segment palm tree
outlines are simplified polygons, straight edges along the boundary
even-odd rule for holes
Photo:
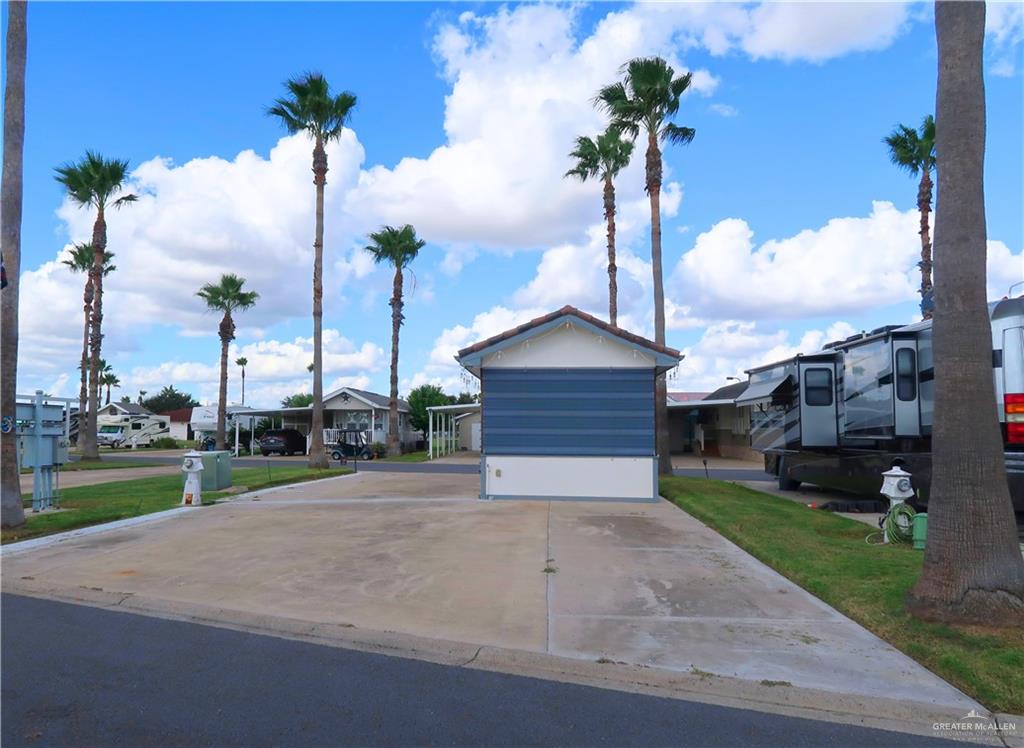
[[[887,144],[892,163],[912,176],[920,176],[917,201],[920,217],[921,257],[919,264],[921,272],[921,308],[924,319],[932,318],[934,307],[932,276],[932,250],[929,225],[933,187],[931,173],[936,166],[935,121],[932,115],[926,115],[918,131],[900,123],[883,142]]]
[[[101,376],[101,385],[106,387],[105,405],[111,403],[111,391],[112,387],[120,387],[120,379],[111,371],[106,371]]]
[[[92,245],[88,243],[76,243],[71,251],[70,256],[61,262],[73,272],[81,272],[86,274],[86,281],[83,296],[83,310],[84,314],[83,341],[80,369],[79,415],[85,414],[87,395],[89,326],[94,293],[90,271],[94,260],[94,251]],[[117,268],[111,262],[115,254],[105,251],[104,256],[103,273],[104,277]]]
[[[628,165],[634,146],[633,142],[622,139],[621,134],[613,128],[609,128],[595,139],[585,136],[577,137],[575,149],[569,154],[576,162],[574,167],[565,173],[565,177],[575,177],[584,182],[597,177],[602,180],[604,213],[607,225],[608,274],[609,278],[609,321],[612,326],[617,326],[617,273],[615,243],[615,217],[616,209],[614,180],[618,173]]]
[[[691,128],[677,125],[670,121],[678,112],[681,97],[691,84],[690,72],[676,78],[673,68],[661,57],[633,59],[623,66],[624,80],[601,88],[595,102],[610,115],[612,127],[635,140],[643,132],[648,137],[645,158],[646,186],[650,201],[651,223],[651,248],[653,279],[655,341],[660,344],[665,344],[665,314],[661,239],[660,194],[662,182],[662,156],[659,143],[688,144],[694,139],[695,131]],[[663,375],[656,379],[656,424],[659,473],[670,475],[672,470],[669,447],[666,379]]]
[[[26,18],[27,2],[8,3],[8,25],[4,60],[6,69],[3,124],[2,186],[0,190],[0,267],[9,274],[9,281],[0,293],[0,357],[4,361],[0,371],[0,411],[6,420],[16,409],[18,342],[18,296],[20,283],[21,229],[23,194],[23,163],[25,116],[25,77],[27,38]],[[22,525],[25,521],[21,495],[17,455],[18,439],[13,429],[4,429],[0,434],[0,526],[11,527]]]
[[[324,193],[328,163],[325,144],[341,137],[345,123],[356,103],[355,95],[346,91],[336,95],[331,94],[328,83],[321,73],[306,73],[285,83],[290,97],[277,99],[267,113],[279,119],[290,133],[307,132],[313,140],[312,167],[316,192],[313,283],[313,345],[314,363],[311,439],[308,464],[310,468],[327,468],[329,465],[323,441],[322,336],[322,284],[324,209]]]
[[[241,405],[245,405],[245,367],[247,366],[248,362],[247,358],[243,357],[238,357],[235,362],[241,369]]]
[[[392,341],[390,379],[389,418],[387,444],[389,456],[395,456],[401,453],[401,447],[398,424],[398,378],[399,332],[403,319],[403,271],[415,258],[425,242],[417,237],[415,230],[412,226],[407,224],[400,228],[385,226],[380,230],[369,235],[370,244],[365,248],[373,257],[376,264],[387,263],[394,267],[393,292],[389,305],[392,309]]]
[[[93,249],[93,264],[90,272],[94,296],[91,310],[90,333],[90,358],[87,414],[80,414],[79,441],[83,450],[82,459],[99,459],[96,437],[96,424],[99,396],[99,365],[102,341],[102,323],[103,269],[106,257],[107,235],[105,215],[108,205],[118,208],[135,201],[137,197],[132,193],[113,199],[122,189],[127,176],[128,164],[126,160],[107,160],[97,153],[88,150],[79,162],[66,164],[55,169],[57,181],[63,185],[72,202],[82,207],[95,208],[96,213],[91,244]]]
[[[221,450],[226,449],[226,413],[228,370],[228,346],[235,336],[235,325],[232,314],[237,310],[245,310],[251,308],[259,297],[257,292],[243,290],[245,279],[232,274],[223,274],[218,284],[206,284],[196,294],[206,302],[209,311],[223,312],[218,331],[221,342],[220,369],[220,379],[216,434],[216,449]]]
[[[944,161],[938,175],[935,258],[938,283],[933,329],[935,387],[929,527],[921,576],[907,597],[911,613],[927,620],[1024,627],[1024,570],[1007,482],[1002,435],[997,421],[991,359],[991,328],[986,295],[986,230],[984,200],[985,103],[983,73],[985,3],[938,2],[934,8],[938,47],[937,148]]]

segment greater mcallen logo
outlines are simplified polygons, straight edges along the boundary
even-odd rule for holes
[[[999,723],[993,718],[987,715],[980,714],[972,708],[968,713],[955,722],[939,722],[933,723],[933,730],[944,732],[987,732],[1016,733],[1016,723],[1010,722]]]

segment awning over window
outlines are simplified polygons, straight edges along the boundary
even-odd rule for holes
[[[766,399],[772,397],[775,392],[788,381],[788,376],[784,376],[756,383],[750,385],[735,401],[736,405],[744,405],[756,401]]]

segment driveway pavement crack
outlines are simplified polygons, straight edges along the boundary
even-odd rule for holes
[[[483,646],[480,646],[476,651],[472,657],[468,660],[460,665],[460,667],[465,667],[469,665],[475,661],[479,655],[482,650]]]

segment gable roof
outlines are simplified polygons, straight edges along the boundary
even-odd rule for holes
[[[135,403],[112,402],[105,405],[100,408],[101,411],[109,408],[113,406],[125,413],[132,415],[152,415],[151,411],[139,404]]]
[[[371,392],[346,386],[325,395],[323,399],[325,403],[329,400],[340,395],[345,392],[377,408],[388,408],[390,405],[390,397]],[[404,399],[398,398],[398,407],[400,411],[409,411],[408,403]]]
[[[584,312],[570,305],[566,305],[560,309],[529,321],[523,324],[458,351],[456,359],[465,366],[472,365],[465,358],[472,357],[475,363],[487,350],[533,332],[552,327],[564,317],[571,316],[601,333],[622,340],[635,347],[641,347],[660,355],[663,364],[667,363],[666,357],[673,359],[672,367],[682,358],[682,354],[677,350],[655,342],[614,326],[598,318]]]

